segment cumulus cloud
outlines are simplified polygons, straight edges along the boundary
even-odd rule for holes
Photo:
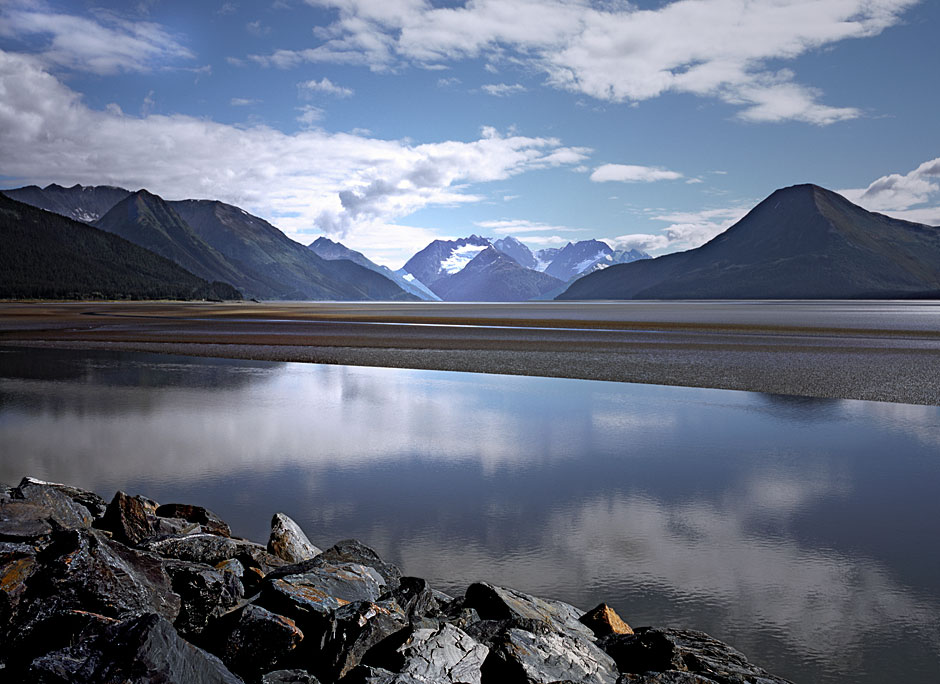
[[[875,180],[866,188],[838,190],[841,194],[851,201],[871,211],[876,211],[907,220],[931,224],[940,224],[940,157],[922,163],[913,170],[904,175],[896,173],[885,175]],[[930,204],[934,206],[919,206]]]
[[[360,236],[364,231],[395,230],[394,223],[422,208],[479,201],[482,197],[471,190],[474,184],[501,180],[530,171],[583,162],[590,150],[564,147],[558,139],[504,134],[486,127],[478,140],[414,144],[345,133],[328,133],[315,127],[289,135],[265,126],[238,127],[183,115],[127,116],[119,108],[93,109],[83,103],[80,96],[53,76],[38,58],[0,51],[0,152],[4,175],[14,183],[47,182],[120,185],[132,188],[145,187],[169,199],[209,197],[235,204],[270,220],[290,234],[297,236],[328,232],[335,237]]]
[[[524,85],[518,84],[511,84],[499,83],[497,84],[487,84],[482,86],[481,89],[489,95],[500,97],[504,97],[527,91]]]
[[[316,47],[253,56],[254,62],[288,69],[307,61],[362,65],[379,72],[411,64],[427,66],[467,59],[511,60],[543,73],[550,85],[605,101],[637,102],[675,91],[716,98],[741,108],[737,118],[752,122],[800,121],[823,126],[861,115],[855,107],[835,107],[819,103],[820,91],[799,82],[790,70],[773,70],[779,60],[790,60],[847,39],[871,37],[900,21],[903,13],[921,0],[678,0],[643,10],[628,2],[592,3],[585,0],[472,0],[458,7],[435,6],[424,0],[307,0],[308,4],[337,10],[335,22],[315,29]]]
[[[584,232],[586,229],[575,228],[559,225],[554,225],[522,219],[501,219],[474,222],[479,227],[484,228],[497,235],[513,235],[521,233],[550,232]]]
[[[695,212],[678,212],[662,213],[650,212],[650,219],[670,224],[658,234],[639,233],[627,234],[602,240],[614,249],[637,249],[649,252],[670,252],[698,247],[725,231],[744,216],[751,209],[750,205],[739,204],[731,207],[708,209]]]
[[[325,77],[318,81],[315,79],[299,83],[298,88],[304,93],[308,94],[317,93],[321,93],[341,98],[346,98],[353,95],[354,91],[350,88],[337,85]]]
[[[230,101],[230,105],[239,107],[244,106],[249,106],[257,104],[261,101],[257,99],[245,98],[232,98]]]
[[[194,57],[193,53],[162,27],[154,22],[131,22],[110,12],[98,10],[93,19],[53,11],[44,3],[13,0],[0,6],[0,36],[18,39],[33,37],[44,41],[38,53],[46,63],[101,75],[107,75],[122,72],[141,72],[181,60],[188,60]]]
[[[657,167],[651,167],[635,165],[611,164],[605,164],[595,169],[589,179],[594,182],[654,182],[664,180],[674,180],[684,177],[680,173]]]

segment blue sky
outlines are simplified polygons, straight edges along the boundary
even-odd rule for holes
[[[71,2],[0,0],[0,187],[55,183],[146,188],[169,199],[210,198],[230,202],[265,218],[305,245],[323,233],[395,268],[434,238],[513,234],[536,249],[592,237],[658,254],[697,246],[724,229],[776,188],[809,181],[836,190],[870,209],[935,225],[940,224],[940,3],[930,0],[696,0],[625,2],[350,0]]]

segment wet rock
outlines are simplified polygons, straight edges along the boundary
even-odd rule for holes
[[[29,546],[18,544],[0,543],[0,625],[11,625],[15,620],[18,608],[27,590],[27,582],[37,570],[36,552]]]
[[[181,638],[166,619],[154,614],[146,614],[106,626],[71,647],[49,653],[33,661],[29,671],[30,680],[42,684],[108,684],[115,682],[130,684],[142,684],[155,682],[172,683],[240,684],[241,680],[229,671],[218,658],[200,649]]]
[[[324,564],[305,573],[286,576],[264,581],[260,602],[276,612],[303,620],[314,618],[326,617],[340,607],[356,601],[376,601],[385,589],[385,581],[373,568],[353,563]]]
[[[343,680],[343,684],[378,684],[429,684],[428,680],[418,679],[412,675],[392,672],[383,668],[363,666],[359,666],[347,678]]]
[[[414,577],[402,577],[398,586],[391,593],[397,603],[410,618],[430,617],[440,615],[441,611],[441,605],[439,595],[432,590],[425,579]]]
[[[5,540],[17,542],[28,541],[37,541],[50,535],[54,529],[50,520],[54,514],[49,507],[39,504],[13,499],[2,499],[0,503],[0,540]]]
[[[532,631],[512,627],[504,631],[491,645],[491,653],[483,669],[485,677],[490,681],[546,684],[550,682],[567,681],[583,684],[616,684],[619,674],[615,661],[591,642],[554,631],[539,623]]]
[[[224,647],[220,652],[224,663],[233,671],[249,679],[253,679],[262,673],[273,669],[290,655],[304,639],[303,633],[291,619],[274,613],[256,605],[248,605],[234,616],[234,627],[226,634]]]
[[[13,493],[14,498],[18,496],[27,500],[31,500],[34,491],[43,490],[54,490],[64,495],[86,510],[93,520],[100,518],[106,509],[107,503],[102,497],[93,492],[64,484],[48,482],[25,476]]]
[[[320,684],[319,680],[309,673],[303,670],[277,670],[264,674],[261,678],[261,684]]]
[[[634,635],[614,635],[601,640],[599,644],[616,662],[621,671],[653,677],[655,673],[680,672],[703,676],[706,680],[730,684],[784,684],[786,680],[771,675],[762,669],[748,662],[745,656],[731,647],[701,632],[688,630],[666,629],[648,627],[637,629]],[[669,681],[669,679],[651,679],[649,681]],[[635,678],[627,681],[646,682]]]
[[[481,680],[481,669],[489,651],[487,647],[452,625],[445,623],[436,628],[420,628],[411,630],[406,639],[396,648],[391,662],[376,664],[383,665],[390,671],[411,677],[420,682],[458,683],[479,684]],[[392,679],[397,682],[404,680]]]
[[[267,551],[289,563],[299,563],[314,558],[323,552],[312,544],[297,523],[285,514],[277,512],[272,518],[270,535],[267,545]]]
[[[591,629],[597,637],[603,637],[615,634],[633,634],[632,628],[611,608],[605,603],[601,603],[595,608],[579,618],[579,621]]]
[[[543,624],[552,630],[572,637],[594,641],[594,633],[578,620],[584,612],[564,602],[535,597],[512,589],[499,587],[486,583],[475,583],[467,589],[463,606],[475,609],[483,620],[508,620],[527,630],[529,621]]]
[[[231,531],[227,523],[214,513],[200,506],[170,503],[159,506],[155,512],[157,517],[182,519],[192,523],[199,524],[205,532],[227,537],[231,537]]]
[[[313,559],[313,563],[324,564],[341,562],[354,563],[374,568],[384,580],[389,590],[398,586],[401,576],[401,572],[397,566],[384,562],[373,549],[354,539],[340,541]]]
[[[136,545],[145,539],[152,537],[156,533],[153,501],[137,496],[132,497],[119,490],[114,496],[101,520],[101,527],[111,532],[116,540],[131,545]]]
[[[688,672],[672,671],[665,672],[652,672],[644,674],[622,674],[617,684],[720,684],[715,680],[707,678],[703,676]]]
[[[205,565],[177,560],[166,560],[163,565],[171,579],[173,590],[180,596],[181,604],[178,616],[174,622],[176,629],[184,636],[201,634],[211,620],[220,616],[237,605],[244,594],[241,582],[238,578],[227,578],[223,572]]]
[[[143,548],[167,558],[172,558],[214,566],[226,560],[242,557],[254,559],[256,555],[261,558],[268,556],[261,545],[244,540],[230,538],[214,534],[201,532],[196,534],[178,535],[149,540],[141,544]]]
[[[327,681],[333,681],[344,676],[359,664],[370,650],[385,639],[405,628],[408,624],[407,617],[399,605],[393,600],[379,602],[359,601],[338,608],[333,614],[330,628],[323,636],[316,655],[317,666],[315,670]]]

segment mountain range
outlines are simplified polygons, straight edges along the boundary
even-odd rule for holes
[[[644,299],[917,298],[940,298],[940,229],[869,212],[835,193],[815,185],[805,184],[777,190],[726,231],[701,247],[652,259],[610,267],[577,280],[557,299]]]
[[[192,274],[173,262],[123,238],[60,215],[13,200],[0,193],[0,294],[4,298],[75,299],[103,298],[112,299],[241,299],[241,294],[228,283],[209,282]]]

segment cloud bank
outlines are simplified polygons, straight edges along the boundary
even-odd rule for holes
[[[358,65],[377,71],[393,70],[409,64],[431,68],[462,60],[513,61],[543,75],[548,85],[609,102],[639,102],[671,92],[714,98],[738,107],[737,117],[748,122],[800,121],[823,126],[862,115],[858,109],[821,104],[819,89],[800,83],[793,72],[777,64],[849,39],[875,36],[901,20],[901,15],[920,0],[679,0],[652,9],[640,9],[628,2],[591,3],[586,0],[471,0],[458,7],[439,7],[426,0],[307,0],[308,5],[335,10],[336,18],[329,26],[314,28],[317,46],[298,50],[283,49],[250,58],[256,63],[287,69],[306,62]]]

